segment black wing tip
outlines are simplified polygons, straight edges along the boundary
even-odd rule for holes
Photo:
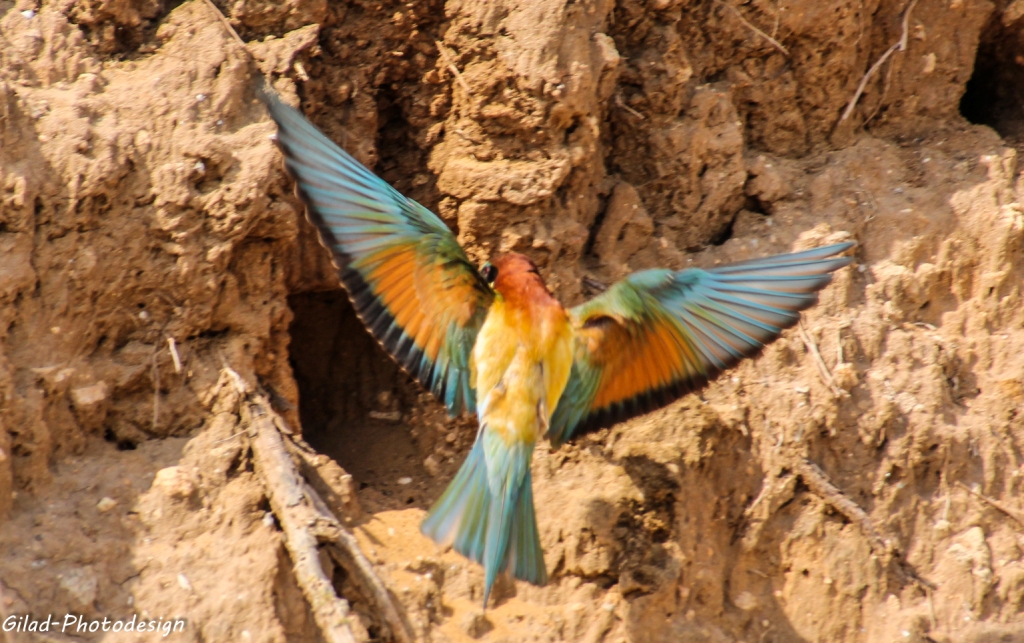
[[[435,381],[437,366],[433,360],[423,361],[423,351],[405,331],[396,325],[394,316],[378,298],[373,295],[367,283],[357,271],[350,268],[339,270],[342,283],[357,315],[369,333],[395,362],[427,391],[431,393],[443,403],[447,385],[446,378],[438,378],[441,384]],[[458,408],[466,407],[466,401],[457,402]]]
[[[687,395],[701,390],[744,360],[755,358],[780,337],[782,332],[797,325],[801,318],[799,313],[812,307],[820,301],[818,293],[833,281],[833,272],[854,262],[854,256],[840,257],[836,256],[856,246],[856,241],[846,241],[788,254],[795,255],[810,251],[829,252],[813,259],[826,265],[822,280],[813,291],[806,294],[806,299],[794,310],[797,314],[785,324],[779,327],[779,331],[769,341],[749,348],[738,357],[730,358],[723,368],[714,367],[700,376],[678,380],[665,386],[642,393],[591,412],[584,416],[565,440],[552,441],[552,445],[556,448],[579,437],[663,408]],[[775,257],[787,257],[784,253]],[[728,268],[738,264],[731,264]]]
[[[768,342],[754,347],[726,363],[723,368],[714,367],[706,373],[699,376],[678,380],[667,385],[642,393],[589,413],[576,425],[571,436],[564,440],[552,445],[556,448],[582,436],[664,408],[689,394],[700,391],[745,360],[757,358],[767,347],[781,336],[781,331],[795,326],[799,321],[799,315],[795,321],[781,329],[779,334]]]
[[[577,425],[571,436],[562,443],[570,442],[582,436],[646,414],[663,408],[691,393],[702,389],[721,373],[716,373],[711,376],[679,381],[645,392],[590,413]]]
[[[319,241],[331,254],[335,268],[358,317],[370,334],[377,342],[402,369],[443,403],[447,392],[447,377],[438,377],[437,362],[424,359],[423,350],[395,322],[394,316],[373,292],[369,284],[351,265],[354,258],[345,252],[324,218],[303,188],[303,180],[291,165],[295,154],[288,144],[288,137],[296,134],[295,127],[301,128],[303,122],[330,142],[300,111],[287,105],[264,78],[260,76],[254,88],[256,95],[265,105],[279,132],[274,141],[283,154],[285,171],[293,181],[296,194],[305,206],[306,218],[317,228]],[[453,408],[449,408],[449,413],[467,408],[469,401],[461,398],[458,393]],[[289,119],[300,119],[298,123]]]

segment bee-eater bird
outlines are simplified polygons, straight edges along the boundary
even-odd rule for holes
[[[277,141],[296,188],[333,259],[359,317],[389,354],[455,414],[476,412],[480,429],[466,461],[421,525],[422,533],[483,565],[485,573],[484,606],[498,573],[505,573],[540,586],[548,580],[534,512],[530,464],[536,440],[546,436],[555,447],[578,435],[651,411],[699,388],[746,357],[753,356],[799,320],[799,312],[813,305],[835,271],[852,261],[839,255],[855,244],[843,243],[704,270],[646,270],[628,276],[588,302],[567,310],[551,295],[530,258],[510,252],[477,270],[446,225],[430,211],[399,193],[323,135],[297,111],[270,93],[264,99],[278,128]]]

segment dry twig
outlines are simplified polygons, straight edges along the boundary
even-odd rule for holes
[[[353,534],[339,522],[314,489],[307,484],[304,489],[317,514],[318,522],[314,528],[319,540],[325,543],[332,558],[357,580],[362,588],[369,596],[381,614],[397,641],[401,643],[412,643],[413,637],[401,615],[391,599],[387,589],[374,571],[372,563],[366,558]]]
[[[853,96],[847,105],[838,123],[841,123],[849,118],[865,89],[867,84],[880,67],[897,51],[905,51],[908,45],[909,23],[911,13],[918,0],[910,0],[902,18],[902,33],[900,39],[885,51],[868,70],[862,78]]]
[[[616,94],[615,99],[615,103],[616,105],[635,117],[641,120],[645,120],[644,115],[631,107],[623,101],[620,94]]]
[[[325,639],[332,643],[355,643],[355,638],[349,623],[349,603],[337,596],[331,582],[319,562],[317,537],[306,527],[315,521],[315,513],[305,500],[302,480],[298,477],[280,434],[265,411],[269,405],[261,404],[260,396],[251,395],[241,404],[242,418],[250,427],[252,448],[256,471],[265,484],[271,507],[282,528],[286,547],[293,562],[296,579],[310,605],[314,617]]]
[[[999,502],[980,493],[971,488],[961,481],[956,481],[956,484],[962,488],[970,494],[984,503],[1003,513],[1012,519],[1024,528],[1024,519],[1013,510]]]
[[[337,596],[319,561],[318,547],[325,544],[331,557],[357,581],[376,607],[395,640],[401,643],[413,643],[414,636],[353,535],[332,513],[317,493],[297,472],[282,435],[292,435],[283,418],[275,412],[266,396],[253,390],[232,368],[224,366],[227,376],[243,399],[241,406],[243,420],[249,427],[256,469],[266,487],[272,509],[284,531],[286,544],[295,567],[296,577],[326,638],[331,641],[354,641],[348,622],[348,602]]]
[[[829,370],[822,357],[815,341],[810,337],[801,321],[798,327],[798,332],[805,346],[812,356],[812,358],[823,381],[830,389],[836,398],[842,397],[848,394],[836,384],[831,372]]]
[[[715,0],[716,3],[731,10],[741,23],[757,35],[764,39],[786,56],[789,57],[790,53],[779,41],[764,32],[745,19],[738,9],[727,3],[722,0]],[[777,20],[776,27],[777,29]]]
[[[167,340],[169,352],[171,356],[174,367],[176,373],[180,374],[182,371],[182,365],[179,353],[177,349],[175,339],[172,337],[168,337]]]
[[[829,480],[828,476],[815,464],[803,458],[796,458],[792,464],[792,470],[798,475],[811,492],[818,496],[861,529],[875,554],[885,558],[891,557],[896,562],[900,572],[926,590],[937,590],[936,584],[921,577],[911,565],[906,561],[898,547],[889,539],[883,537],[876,528],[873,522],[864,510],[851,500]]]
[[[451,55],[445,47],[440,41],[435,41],[436,46],[447,67],[452,73],[457,81],[468,96],[472,95],[471,89],[468,83],[463,77],[461,73],[455,64],[454,60]]]
[[[813,493],[819,496],[862,530],[876,554],[885,555],[890,553],[892,545],[888,540],[882,537],[865,511],[847,497],[830,481],[825,473],[815,464],[802,458],[797,458],[793,464],[793,469]]]
[[[217,6],[213,2],[212,0],[205,0],[205,2],[213,11],[216,15],[218,19],[237,43],[245,50],[248,51],[246,44],[240,37],[232,26]]]

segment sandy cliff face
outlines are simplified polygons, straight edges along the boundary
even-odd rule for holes
[[[96,1],[19,2],[0,5],[0,615],[81,613],[89,618],[186,617],[185,641],[317,640],[320,635],[298,586],[239,419],[220,378],[224,364],[272,391],[281,414],[327,457],[315,461],[315,478],[353,529],[419,636],[428,641],[986,642],[1024,640],[1024,507],[1020,506],[1024,451],[1024,193],[1016,153],[1024,127],[1019,108],[1021,2],[949,0],[854,0],[607,1],[218,2],[247,45],[236,43],[207,3]],[[452,420],[384,355],[357,321],[283,174],[268,119],[252,90],[257,69],[330,136],[398,188],[438,212],[478,261],[508,249],[531,255],[558,296],[571,305],[592,295],[591,280],[609,282],[639,268],[707,266],[845,239],[857,240],[856,265],[843,270],[798,328],[700,394],[554,451],[539,446],[533,465],[538,518],[552,583],[543,588],[499,582],[497,606],[480,615],[481,570],[419,536],[417,523],[457,469],[475,434],[472,419]],[[378,636],[381,617],[340,568],[333,584],[353,604],[357,635]],[[820,467],[833,488],[818,484],[807,463]]]

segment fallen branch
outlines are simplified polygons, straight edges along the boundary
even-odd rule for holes
[[[455,64],[454,60],[443,44],[439,41],[435,41],[436,46],[447,67],[452,73],[457,81],[469,97],[473,94],[468,83],[463,77],[461,73]]]
[[[258,396],[250,394],[241,404],[242,419],[250,428],[250,436],[256,472],[264,482],[272,510],[281,525],[286,547],[292,560],[297,581],[312,610],[315,619],[325,639],[331,643],[355,643],[356,639],[351,629],[348,602],[336,595],[332,584],[319,562],[317,537],[306,527],[315,521],[315,513],[305,499],[304,484],[297,474],[280,434]]]
[[[984,503],[1001,512],[1012,519],[1024,528],[1024,519],[1013,510],[999,502],[982,494],[966,485],[961,481],[956,481],[956,484],[962,488],[970,494]]]
[[[353,577],[381,615],[394,640],[400,643],[413,643],[414,637],[369,560],[363,554],[355,537],[333,514],[318,494],[297,472],[284,437],[293,435],[282,417],[276,413],[265,395],[253,391],[233,369],[225,366],[228,376],[243,399],[241,406],[243,420],[249,427],[256,469],[266,486],[272,509],[285,534],[286,544],[295,566],[296,576],[312,608],[318,624],[330,641],[354,641],[348,623],[348,602],[336,596],[333,587],[319,563],[318,548],[323,544],[332,558]],[[303,445],[296,443],[294,447],[301,455]],[[329,632],[342,638],[330,638]]]
[[[847,105],[839,121],[839,124],[848,119],[866,88],[867,83],[883,64],[897,51],[905,51],[908,45],[909,25],[910,14],[918,0],[910,0],[902,18],[902,33],[900,39],[885,51],[868,70],[862,78],[853,96]]]
[[[392,601],[387,589],[374,571],[372,563],[366,558],[353,534],[340,523],[313,488],[306,484],[305,491],[317,515],[318,522],[313,526],[314,531],[320,541],[325,544],[331,557],[349,573],[361,586],[382,616],[395,639],[401,643],[412,643],[413,637],[408,626]]]
[[[796,458],[792,464],[792,469],[801,479],[811,492],[818,496],[853,523],[858,525],[876,555],[894,560],[903,575],[923,588],[934,591],[938,586],[920,576],[909,562],[907,562],[899,548],[889,539],[883,537],[865,511],[850,499],[830,481],[828,477],[817,465],[803,458]]]

